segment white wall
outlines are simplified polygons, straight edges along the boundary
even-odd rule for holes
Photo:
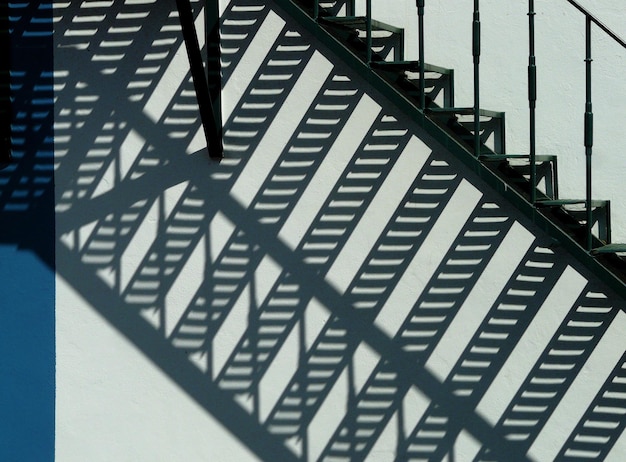
[[[376,425],[350,395],[361,393],[361,403],[376,402],[391,413],[378,440],[365,431],[352,439],[364,445],[375,442],[367,461],[393,461],[398,443],[428,425],[419,419],[438,413],[432,402],[459,405],[465,430],[441,446],[457,460],[468,460],[498,439],[508,417],[515,421],[516,403],[524,404],[526,382],[550,366],[577,372],[565,376],[540,414],[545,426],[528,417],[516,420],[533,431],[527,450],[536,460],[549,460],[583,430],[575,428],[596,405],[625,352],[623,300],[608,289],[402,114],[292,22],[267,2],[222,2],[229,24],[230,66],[224,92],[226,158],[220,163],[210,161],[203,146],[193,92],[187,78],[183,44],[168,3],[145,1],[114,4],[71,2],[56,9],[55,99],[55,182],[57,198],[56,401],[56,457],[58,461],[284,461],[306,452],[315,461],[331,438],[341,444],[346,413],[364,418],[353,425]],[[322,403],[308,419],[305,431],[292,436],[299,414],[291,406],[303,390]],[[412,385],[403,391],[380,357],[405,358],[402,347],[421,359],[396,372]],[[259,351],[277,353],[261,374],[246,360],[248,327]],[[572,332],[579,328],[577,338],[552,358],[555,343]],[[483,398],[463,400],[463,387],[472,388],[478,375],[485,378],[475,390]],[[618,430],[611,433],[616,460],[626,441]],[[336,313],[347,319],[347,327],[325,330]],[[459,79],[459,103],[469,104],[469,87]],[[486,352],[491,368],[473,360],[474,349]],[[259,95],[276,108],[260,115]],[[339,360],[348,342],[356,349],[344,362]],[[305,370],[301,390],[289,386]],[[457,41],[453,33],[440,31],[448,43]],[[484,348],[483,338],[492,339],[498,348]],[[257,32],[246,28],[256,21],[263,24]],[[336,380],[323,375],[338,368]],[[270,51],[275,61],[263,64]],[[479,372],[464,376],[465,367]]]
[[[561,198],[583,198],[585,194],[585,151],[583,143],[583,119],[585,108],[585,17],[564,0],[537,0],[535,4],[536,18],[536,53],[538,73],[537,131],[537,154],[558,154]],[[497,0],[480,1],[482,33],[481,76],[481,107],[506,112],[508,153],[528,153],[528,110],[527,89],[528,39],[528,2],[513,2]],[[623,180],[626,175],[626,162],[624,154],[623,127],[626,116],[626,88],[623,77],[626,73],[626,51],[594,25],[592,29],[593,77],[593,92],[595,127],[593,164],[594,198],[611,200],[613,211],[613,237],[615,242],[626,242],[626,197],[623,193]],[[425,24],[426,30],[425,54],[427,62],[456,70],[456,106],[473,106],[473,65],[471,53],[471,30],[473,1],[427,0],[426,5]],[[390,2],[383,0],[373,0],[373,16],[390,24],[404,26],[407,39],[407,55],[417,60],[417,11],[414,0]],[[626,10],[621,0],[579,0],[581,4],[624,40],[626,36]]]

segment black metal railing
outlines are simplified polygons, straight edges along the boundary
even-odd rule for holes
[[[586,73],[585,83],[586,87],[586,97],[584,119],[584,141],[586,161],[586,195],[585,199],[587,235],[586,244],[587,250],[591,252],[593,245],[593,238],[592,233],[593,221],[592,198],[592,168],[593,136],[594,132],[593,123],[592,86],[592,24],[594,24],[621,46],[626,49],[626,42],[602,23],[596,17],[574,0],[566,0],[585,16],[585,41],[586,53],[585,57]],[[534,190],[535,184],[532,185]]]
[[[533,205],[537,200],[537,176],[536,153],[536,112],[537,90],[537,73],[535,51],[535,19],[534,0],[529,0],[529,10],[528,14],[529,20],[529,52],[528,75],[528,90],[529,112],[529,147],[530,181],[531,185],[530,190],[530,200]]]
[[[586,160],[586,195],[585,199],[587,236],[585,244],[586,250],[591,251],[594,244],[592,230],[595,221],[593,208],[595,203],[592,199],[592,171],[593,131],[592,89],[591,85],[592,71],[591,34],[593,24],[620,45],[626,49],[626,42],[602,23],[596,17],[574,0],[566,0],[585,16],[586,26],[586,97],[584,117],[584,140]],[[536,138],[537,80],[537,71],[535,43],[535,0],[529,0],[528,7],[528,80],[527,84],[529,111],[529,196],[528,200],[533,206],[546,203],[546,197],[538,198],[538,162],[546,156],[537,156]],[[464,109],[464,114],[473,114],[473,123],[468,123],[468,128],[472,125],[473,139],[470,143],[475,157],[481,158],[482,148],[485,141],[481,135],[484,127],[481,123],[481,115],[485,116],[486,111],[481,111],[480,96],[481,25],[479,0],[474,0],[472,22],[472,49],[474,82],[473,83],[473,107]],[[425,76],[427,67],[425,65],[425,0],[416,0],[418,20],[419,85],[420,89],[419,100],[419,108],[426,112],[428,106],[425,89]],[[365,0],[365,37],[366,51],[365,60],[368,65],[372,64],[373,42],[372,26],[375,22],[372,18],[372,0]],[[355,0],[346,0],[337,4],[344,8],[347,16],[355,15]],[[320,0],[313,0],[313,18],[318,19],[321,9]],[[496,152],[505,153],[502,148]]]
[[[481,151],[480,122],[480,65],[481,43],[481,30],[479,4],[479,0],[474,0],[474,7],[472,27],[472,49],[474,73],[474,151],[476,156],[478,157]]]

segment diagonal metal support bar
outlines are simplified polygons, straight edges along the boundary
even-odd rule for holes
[[[218,120],[215,110],[220,110],[220,107],[214,108],[211,98],[208,82],[204,71],[201,52],[197,35],[194,24],[192,7],[189,0],[176,0],[183,36],[188,56],[194,86],[198,102],[203,129],[207,143],[207,147],[210,157],[215,159],[219,159],[223,157],[223,148],[221,136],[221,124],[218,124]]]

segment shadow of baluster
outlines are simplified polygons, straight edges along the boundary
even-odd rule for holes
[[[457,396],[462,396],[476,407],[531,321],[548,296],[565,266],[550,250],[534,245],[521,262],[498,298],[449,374],[446,381],[452,388]],[[454,444],[463,424],[439,410],[437,405],[432,404],[406,441],[405,449],[407,457],[423,457],[442,458],[454,448]]]
[[[496,251],[503,236],[508,232],[512,221],[491,203],[482,201],[476,208],[445,256],[404,321],[394,339],[407,351],[415,355],[416,365],[428,357]],[[365,458],[394,414],[400,410],[410,384],[398,382],[396,371],[382,358],[359,392],[355,406],[348,410],[346,419],[350,418],[358,423],[356,432],[351,441],[343,423],[338,427],[323,453],[323,457],[346,457],[344,448],[353,447],[358,459]],[[419,201],[429,202],[422,196]],[[472,249],[470,256],[467,249]]]
[[[241,60],[268,14],[270,10],[265,3],[257,0],[237,0],[230,2],[220,19],[221,76],[222,86],[226,85],[230,78],[236,66]]]
[[[395,128],[398,121],[381,116],[370,130],[370,134],[362,143],[359,154],[353,158],[318,214],[316,219],[296,250],[301,255],[304,262],[315,267],[322,273],[326,273],[356,225],[359,217],[363,214],[373,197],[374,192],[392,168],[394,160],[406,144],[408,137],[406,130],[401,130],[395,135],[386,137],[381,145],[381,140],[372,137],[376,131]],[[263,345],[258,347],[263,367],[257,371],[256,381],[260,380],[263,372],[269,365],[304,311],[311,298],[307,290],[293,283],[289,274],[284,274],[278,281],[262,307],[261,328],[265,324],[266,333],[262,339]],[[249,348],[248,333],[241,340],[218,378],[221,385],[231,387],[228,383],[232,376],[229,372],[229,368],[241,368],[241,359],[251,357],[246,352],[246,344]],[[387,161],[371,165],[366,165],[358,160],[384,157]]]
[[[380,310],[430,229],[435,219],[447,203],[459,182],[457,175],[451,175],[447,164],[431,159],[428,166],[423,169],[387,225],[382,235],[369,252],[357,276],[348,288],[349,299],[360,315],[372,320]],[[288,436],[294,433],[300,425],[308,427],[333,385],[350,360],[358,344],[350,335],[349,328],[345,323],[333,318],[324,327],[307,353],[306,360],[294,376],[266,423],[276,431]],[[306,389],[305,412],[300,418],[295,412],[293,403],[296,391]]]
[[[562,460],[569,458],[573,460],[605,460],[607,456],[626,427],[626,419],[622,418],[626,411],[626,354],[624,354],[605,382],[570,436],[560,451],[557,459]]]
[[[336,138],[354,109],[360,95],[351,82],[343,76],[335,74],[330,76],[292,137],[291,141],[264,182],[251,205],[251,212],[257,215],[260,221],[278,226],[282,225],[291,212]],[[226,260],[228,254],[234,245],[229,243],[222,256],[215,256],[216,263],[212,268],[207,281],[200,289],[198,295],[202,304],[194,302],[180,320],[173,337],[174,344],[188,348],[206,348],[220,328],[244,286],[250,279],[262,256],[257,256],[248,261],[249,268],[233,268]],[[284,275],[272,290],[275,305],[271,310],[277,316],[283,316],[282,311],[289,312],[294,295],[294,291],[288,280],[288,276]],[[211,285],[229,286],[234,289],[228,300],[222,299],[217,303],[218,298],[209,296],[207,303],[206,294],[211,292]],[[252,358],[247,351],[242,352],[237,349],[233,354],[234,368],[239,370],[246,365],[236,365],[245,358]],[[253,343],[243,338],[240,343],[248,345],[244,349],[253,348]],[[261,312],[259,322],[264,323],[264,315],[271,319],[272,315]],[[212,319],[207,326],[207,315]]]
[[[551,341],[538,359],[533,368],[498,422],[497,427],[503,430],[510,440],[517,441],[520,447],[528,449],[541,432],[550,416],[554,411],[585,363],[618,312],[604,295],[587,286],[569,311],[552,337]],[[478,457],[481,460],[490,460],[488,448],[483,448]],[[590,313],[589,308],[594,308],[596,313]]]

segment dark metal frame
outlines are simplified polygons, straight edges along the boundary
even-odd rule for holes
[[[352,69],[362,76],[380,92],[466,165],[469,169],[475,173],[544,231],[559,241],[562,246],[589,269],[595,273],[622,296],[626,296],[626,283],[620,274],[624,273],[623,262],[619,264],[609,255],[605,258],[597,255],[615,251],[622,248],[613,244],[589,251],[583,247],[577,239],[569,233],[550,211],[531,203],[527,195],[512,186],[487,163],[484,156],[476,156],[473,149],[468,148],[467,144],[454,137],[430,115],[432,108],[421,109],[377,72],[369,72],[370,66],[323,27],[302,7],[290,0],[274,0],[277,5],[311,32],[325,46],[329,48]],[[536,156],[536,162],[543,158],[548,156]],[[624,44],[619,39],[617,43]]]
[[[184,40],[188,56],[194,86],[199,107],[201,120],[210,158],[219,159],[223,157],[223,149],[221,133],[222,129],[221,120],[221,108],[217,99],[218,104],[216,108],[209,89],[208,78],[205,71],[197,34],[194,24],[193,11],[189,0],[176,0]],[[209,40],[218,40],[217,48],[219,51],[219,32],[218,27],[219,9],[218,2],[206,2],[207,34],[207,50],[209,50]]]

